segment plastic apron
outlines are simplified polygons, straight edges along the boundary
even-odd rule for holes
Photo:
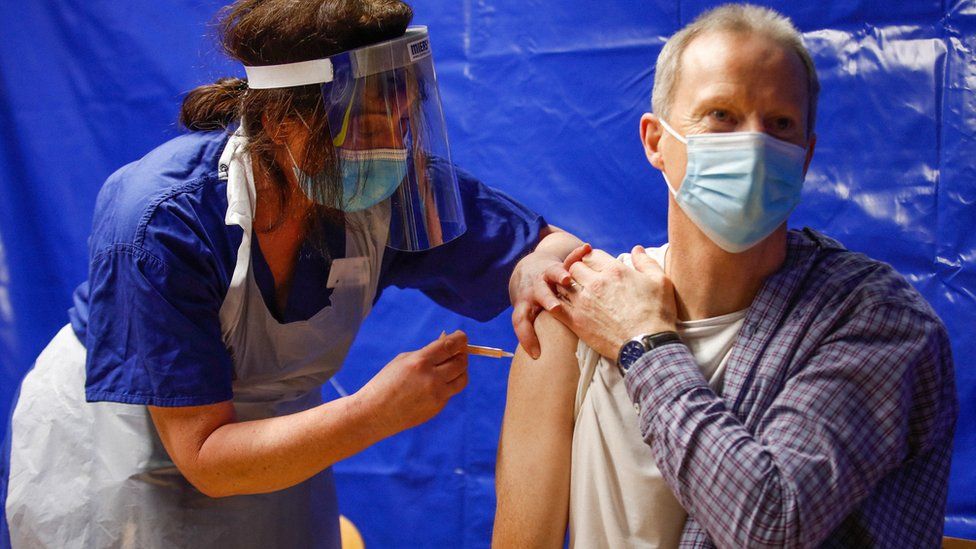
[[[10,469],[6,515],[13,547],[160,547],[339,547],[338,511],[331,468],[297,486],[274,493],[213,499],[201,494],[184,479],[165,452],[145,406],[107,402],[87,403],[84,396],[85,350],[67,325],[41,354],[24,381],[12,419]],[[306,321],[279,324],[267,310],[251,269],[252,221],[256,196],[247,156],[239,153],[244,137],[231,137],[220,161],[221,176],[228,179],[227,225],[239,225],[244,231],[232,280],[220,313],[223,338],[235,364],[234,403],[239,421],[282,415],[306,409],[321,403],[320,386],[338,370],[374,298],[389,225],[389,210],[379,206],[347,217],[349,228],[346,237],[347,258],[334,260],[328,284],[334,288],[330,305]]]

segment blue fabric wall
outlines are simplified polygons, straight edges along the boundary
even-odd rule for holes
[[[947,534],[976,538],[976,340],[971,334],[976,322],[976,60],[976,2],[972,0],[825,0],[803,4],[778,0],[767,3],[791,16],[804,33],[822,78],[817,152],[794,225],[809,225],[898,268],[921,290],[944,318],[953,340],[961,408],[948,509]],[[6,408],[22,374],[49,338],[65,323],[70,293],[86,274],[86,240],[96,193],[107,174],[179,132],[175,122],[182,94],[197,85],[243,71],[217,54],[208,24],[220,3],[213,0],[127,1],[11,0],[0,3],[0,406]],[[665,38],[714,2],[707,0],[651,0],[543,2],[535,0],[417,0],[415,24],[429,24],[455,161],[546,215],[551,221],[616,254],[636,243],[659,244],[665,236],[666,189],[659,175],[647,165],[637,138],[638,117],[648,108],[654,61]],[[493,469],[507,375],[506,363],[474,358],[469,388],[432,422],[377,445],[336,467],[342,508],[372,546],[487,546],[493,515]],[[375,310],[337,382],[353,392],[397,352],[418,347],[444,330],[466,329],[475,343],[514,347],[507,315],[483,325],[447,313],[414,292],[389,291]]]

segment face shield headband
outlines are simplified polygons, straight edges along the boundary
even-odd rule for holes
[[[320,85],[323,105],[326,109],[330,141],[336,153],[324,151],[323,157],[337,159],[339,170],[310,170],[295,161],[294,171],[304,191],[312,199],[329,193],[315,192],[324,185],[342,188],[341,204],[326,204],[349,212],[360,211],[388,201],[392,213],[388,247],[408,251],[425,250],[453,240],[466,230],[456,175],[452,162],[431,53],[427,27],[411,27],[399,38],[337,54],[328,58],[280,65],[245,67],[249,89],[265,89]]]

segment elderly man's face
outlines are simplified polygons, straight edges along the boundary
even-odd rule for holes
[[[795,53],[760,35],[729,32],[714,32],[698,37],[690,43],[682,56],[680,74],[675,91],[669,122],[681,135],[745,131],[764,132],[778,139],[808,148],[807,164],[812,153],[813,136],[807,137],[808,96],[806,72],[802,62]],[[642,122],[642,135],[651,164],[664,171],[672,184],[678,189],[684,177],[686,166],[686,147],[669,134],[663,132],[653,115],[646,115]]]

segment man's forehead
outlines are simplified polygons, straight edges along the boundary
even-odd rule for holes
[[[805,78],[805,69],[798,55],[787,47],[764,35],[745,32],[718,31],[706,33],[693,39],[686,49],[680,61],[682,71],[699,70],[711,73],[717,72],[762,73],[772,69],[777,69],[781,76],[795,75]],[[787,75],[782,74],[785,69]]]
[[[805,101],[807,88],[805,67],[796,52],[761,34],[742,32],[719,31],[706,33],[693,39],[683,53],[680,63],[680,76],[676,92],[680,95],[698,96],[697,91],[705,92],[710,88],[735,87],[763,88],[767,94],[771,91],[782,97]]]

